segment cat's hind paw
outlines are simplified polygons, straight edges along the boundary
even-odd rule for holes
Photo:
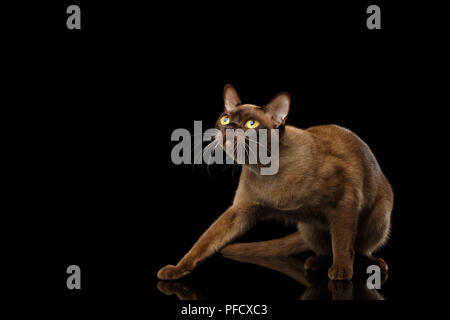
[[[385,260],[381,258],[372,256],[357,256],[355,262],[356,268],[361,269],[365,272],[368,266],[372,265],[376,265],[380,268],[382,272],[387,273],[388,269],[388,266]]]
[[[380,267],[380,268],[383,272],[387,272],[388,270],[388,266],[384,259],[378,257],[372,257],[374,256],[369,257],[370,264],[374,264]]]
[[[328,268],[331,264],[331,260],[328,256],[316,255],[317,256],[312,256],[308,257],[304,264],[305,271],[306,270],[311,270],[313,271],[320,270]]]

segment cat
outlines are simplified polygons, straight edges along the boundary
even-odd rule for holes
[[[279,169],[276,175],[262,175],[253,168],[259,164],[243,164],[238,187],[232,204],[206,231],[176,266],[168,265],[159,270],[157,277],[163,280],[172,280],[184,277],[190,273],[203,261],[217,252],[227,256],[285,256],[311,250],[316,254],[307,259],[304,266],[306,270],[328,267],[328,277],[332,280],[352,280],[355,255],[377,265],[385,272],[389,268],[382,258],[373,257],[372,253],[384,245],[389,238],[391,214],[393,206],[393,191],[370,148],[352,131],[336,125],[324,125],[311,127],[305,130],[286,125],[291,99],[289,94],[284,92],[278,94],[265,106],[243,104],[233,86],[227,84],[224,89],[224,111],[215,126],[224,136],[226,128],[241,128],[245,131],[249,122],[261,129],[279,129]],[[298,231],[279,239],[248,243],[230,243],[251,228],[257,221],[278,218],[297,225]]]

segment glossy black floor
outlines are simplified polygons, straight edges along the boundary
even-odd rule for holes
[[[267,301],[322,300],[384,300],[389,298],[388,275],[383,273],[380,277],[382,286],[379,290],[368,288],[367,283],[368,274],[363,270],[359,270],[351,281],[332,281],[328,280],[326,271],[306,272],[303,267],[305,259],[300,256],[292,256],[288,257],[253,258],[245,257],[234,257],[233,260],[238,263],[227,261],[223,258],[215,258],[208,262],[194,275],[185,280],[173,281],[159,281],[157,287],[160,292],[169,296],[174,296],[181,300],[220,300],[224,301],[237,299],[242,300],[249,299]]]

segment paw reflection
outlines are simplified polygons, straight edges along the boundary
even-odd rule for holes
[[[296,256],[278,257],[257,257],[231,256],[226,258],[228,259],[244,263],[252,264],[284,274],[305,288],[299,299],[303,300],[384,300],[382,294],[375,289],[371,290],[367,288],[366,282],[368,276],[363,267],[355,265],[355,275],[352,281],[336,281],[328,280],[326,269],[315,271],[305,270],[305,261]],[[185,282],[161,281],[158,284],[158,290],[167,295],[175,295],[181,300],[196,300],[204,298],[194,286]],[[387,279],[387,274],[384,273],[380,283],[384,284]]]
[[[176,295],[179,300],[202,300],[201,295],[190,285],[181,282],[173,281],[159,281],[157,285],[159,291],[167,295]]]

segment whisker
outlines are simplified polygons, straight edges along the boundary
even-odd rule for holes
[[[212,178],[209,170],[210,162],[210,161],[212,157],[212,151],[214,151],[217,147],[219,143],[219,141],[218,140],[214,140],[204,149],[203,154],[204,154],[207,152],[209,152],[209,156],[206,162],[207,166],[207,169],[208,175],[211,179]],[[212,148],[212,150],[208,150],[208,148]]]
[[[252,153],[255,158],[257,164],[258,160],[257,153],[252,149],[250,145],[249,146],[249,151],[252,152]],[[250,158],[249,160],[249,164],[251,164],[250,162]]]
[[[249,141],[257,143],[258,145],[264,148],[268,151],[267,147],[262,144],[261,145],[261,141],[260,143],[259,141],[248,138],[249,140]]]

